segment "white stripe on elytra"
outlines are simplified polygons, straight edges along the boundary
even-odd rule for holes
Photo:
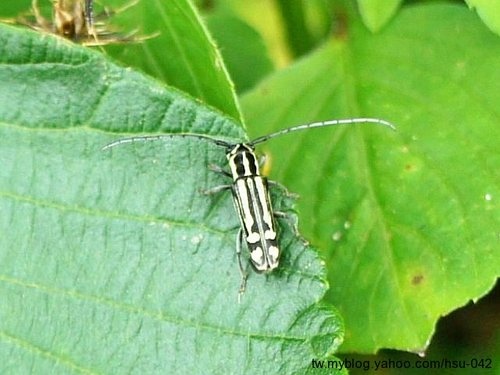
[[[267,203],[268,199],[268,196],[265,189],[264,182],[262,177],[256,177],[255,180],[257,191],[259,196],[259,200],[262,204],[263,219],[266,224],[268,229],[264,233],[266,239],[276,239],[276,233],[273,227],[272,214],[269,210],[269,207]]]
[[[239,196],[240,196],[241,207],[243,218],[244,225],[248,234],[246,239],[248,243],[256,243],[260,241],[260,237],[259,233],[251,231],[255,222],[252,213],[250,209],[250,197],[249,191],[246,185],[246,181],[243,179],[241,179],[236,182]]]

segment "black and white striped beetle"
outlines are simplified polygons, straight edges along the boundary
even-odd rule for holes
[[[230,169],[230,173],[217,166],[211,166],[212,170],[232,178],[232,184],[222,185],[204,192],[211,194],[226,190],[231,190],[235,208],[239,217],[241,225],[237,237],[237,252],[239,267],[242,278],[240,289],[240,295],[245,291],[247,275],[241,264],[241,245],[244,240],[250,253],[250,262],[256,272],[261,273],[268,273],[277,268],[279,264],[280,252],[275,216],[270,199],[267,178],[260,174],[259,165],[255,152],[255,146],[272,138],[292,132],[319,127],[361,123],[372,123],[387,126],[394,130],[395,128],[392,124],[384,120],[373,118],[353,118],[318,122],[295,126],[260,137],[246,143],[232,143],[201,134],[181,133],[135,137],[120,139],[104,146],[103,150],[127,143],[146,141],[165,140],[174,137],[189,137],[208,140],[219,146],[225,147]]]

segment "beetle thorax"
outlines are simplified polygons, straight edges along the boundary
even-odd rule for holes
[[[229,150],[226,155],[229,162],[230,167],[232,176],[235,182],[238,178],[254,176],[258,176],[260,175],[258,163],[254,151],[253,147],[246,144],[241,143],[236,145]]]

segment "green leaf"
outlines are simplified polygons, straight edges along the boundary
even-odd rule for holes
[[[139,36],[151,37],[142,43],[130,43],[123,45],[110,46],[106,48],[110,55],[128,66],[140,69],[170,85],[187,92],[191,95],[220,110],[240,122],[242,121],[232,82],[226,70],[220,53],[196,10],[189,0],[171,0],[167,1],[153,0],[143,0],[113,17],[110,21],[125,33],[138,29]],[[113,0],[106,3],[107,8],[118,9],[123,6],[123,0]]]
[[[266,75],[273,71],[273,66],[261,37],[253,28],[239,18],[227,11],[220,11],[207,17],[207,24],[218,43],[225,62],[238,91],[243,92],[251,88]]]
[[[498,35],[500,35],[500,2],[496,1],[486,0],[465,0],[471,9],[476,9],[478,14],[483,21],[490,29],[492,31]]]
[[[500,163],[498,114],[500,71],[500,39],[492,34],[464,7],[452,5],[429,5],[405,9],[380,34],[372,35],[353,17],[347,25],[348,34],[335,38],[309,57],[276,74],[242,99],[242,105],[253,134],[258,135],[299,123],[346,117],[379,117],[397,124],[397,133],[372,125],[365,125],[311,130],[274,140],[264,147],[271,155],[272,177],[301,195],[298,205],[302,231],[327,257],[330,285],[327,299],[339,308],[346,321],[346,339],[342,351],[375,352],[380,348],[395,348],[420,352],[425,350],[438,318],[472,299],[476,300],[489,290],[500,273],[500,258],[498,254],[500,181],[498,171]]]
[[[362,17],[364,24],[373,32],[377,32],[392,18],[400,6],[402,1],[403,0],[357,0],[361,17]]]
[[[307,26],[305,12],[306,5],[304,1],[300,1],[276,0],[276,4],[280,12],[286,32],[286,36],[288,40],[288,44],[291,51],[294,56],[300,56],[305,54],[311,50],[315,45],[313,36]]]
[[[240,279],[234,247],[238,224],[229,194],[208,197],[199,191],[228,182],[225,178],[206,169],[209,163],[224,165],[224,150],[211,143],[198,139],[174,138],[168,142],[137,143],[102,152],[102,146],[124,134],[188,132],[213,135],[232,141],[246,138],[242,128],[222,114],[135,71],[114,65],[99,53],[55,37],[0,24],[0,290],[0,348],[0,373],[200,373],[303,373],[311,369],[311,358],[328,359],[341,342],[343,329],[340,318],[332,308],[317,304],[326,291],[325,268],[317,253],[292,234],[288,221],[280,220],[283,255],[281,268],[267,276],[251,273],[240,305],[237,300]],[[271,192],[277,209],[293,214],[293,201],[278,187]]]
[[[104,11],[104,6],[113,15],[104,19],[108,28],[124,36],[135,31],[138,39],[145,38],[142,42],[117,44],[104,47],[107,53],[126,65],[139,69],[165,82],[182,90],[229,115],[239,122],[242,120],[232,82],[225,68],[223,60],[210,35],[203,24],[196,10],[188,0],[179,0],[164,2],[157,0],[139,1],[135,5],[133,1],[125,2],[121,0],[108,0],[104,5],[98,2],[94,2],[94,12],[97,19]],[[31,12],[31,2],[27,0],[16,0],[17,13],[25,15]],[[0,10],[1,17],[16,17],[12,10],[13,5],[8,1]],[[48,0],[37,3],[43,14],[50,19],[50,2]]]

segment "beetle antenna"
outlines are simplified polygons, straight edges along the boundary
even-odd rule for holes
[[[138,142],[145,142],[161,140],[169,140],[175,137],[191,138],[204,139],[210,141],[218,146],[229,147],[233,144],[223,140],[217,139],[211,136],[201,134],[181,133],[176,133],[174,134],[157,135],[145,136],[139,136],[119,139],[115,141],[105,145],[101,150],[106,150],[116,146],[126,144]]]
[[[374,118],[352,118],[350,119],[344,119],[330,120],[306,124],[295,126],[288,128],[266,135],[259,137],[249,142],[249,145],[254,146],[257,144],[264,142],[272,138],[293,132],[303,130],[314,128],[330,126],[341,125],[345,125],[361,123],[372,123],[389,127],[393,130],[396,130],[395,126],[391,123],[385,120]]]

